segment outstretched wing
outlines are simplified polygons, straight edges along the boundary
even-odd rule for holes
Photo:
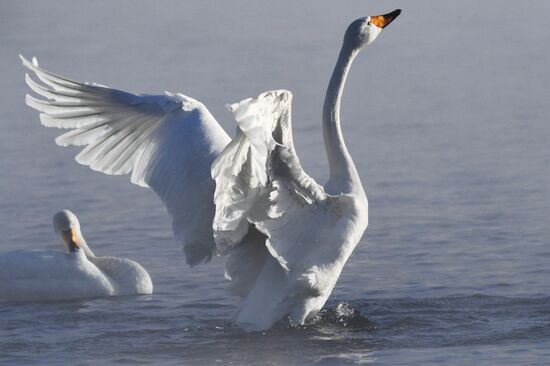
[[[148,95],[134,94],[95,84],[76,82],[41,69],[35,59],[31,62],[21,57],[24,66],[34,73],[39,83],[26,74],[26,84],[43,99],[28,95],[25,100],[29,106],[39,111],[41,123],[45,126],[71,130],[56,138],[56,143],[61,146],[85,146],[76,157],[76,161],[97,171],[112,175],[123,175],[131,173],[132,183],[153,189],[163,201],[173,220],[173,228],[176,238],[182,241],[188,264],[193,265],[208,260],[214,252],[215,246],[212,229],[214,183],[209,172],[213,161],[228,143],[230,139],[203,104],[182,94]]]
[[[303,171],[293,145],[291,126],[291,104],[292,94],[284,90],[266,92],[253,99],[248,99],[230,106],[239,127],[239,133],[217,158],[212,167],[212,175],[216,182],[216,190],[214,198],[216,210],[213,226],[214,234],[218,248],[223,251],[238,244],[249,229],[249,223],[253,223],[259,231],[267,236],[266,245],[271,255],[277,259],[283,268],[289,270],[292,266],[296,251],[305,249],[302,245],[313,241],[311,228],[319,227],[325,211],[321,206],[325,205],[327,196],[323,188]]]

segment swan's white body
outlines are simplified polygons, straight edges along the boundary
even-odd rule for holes
[[[83,251],[72,254],[57,251],[39,250],[19,250],[0,255],[0,301],[18,302],[23,301],[50,301],[110,296],[114,294],[114,289],[107,277],[92,263],[86,257]]]
[[[302,170],[293,145],[290,119],[291,93],[287,91],[272,91],[230,106],[240,130],[232,141],[201,103],[184,95],[168,93],[156,96],[132,94],[94,84],[76,82],[50,73],[38,67],[37,62],[23,59],[24,65],[36,74],[42,85],[27,76],[26,80],[31,89],[48,100],[27,96],[27,104],[41,112],[41,121],[44,126],[72,129],[56,139],[56,144],[86,146],[76,157],[77,162],[107,174],[131,174],[131,182],[153,189],[163,201],[172,217],[175,236],[182,241],[188,264],[192,265],[207,261],[214,255],[227,254],[226,277],[231,280],[231,289],[244,298],[235,321],[246,329],[256,330],[265,329],[288,314],[293,321],[300,324],[321,309],[331,292],[346,261],[360,239],[368,223],[367,199],[355,167],[343,141],[339,118],[340,97],[351,62],[360,49],[374,40],[383,26],[399,15],[397,11],[385,16],[361,18],[350,25],[325,100],[323,128],[330,168],[330,179],[323,188]]]
[[[80,299],[121,295],[152,294],[153,287],[149,274],[141,265],[128,259],[111,257],[96,257],[86,244],[80,232],[79,226],[74,225],[75,239],[78,243],[79,249],[65,252],[49,250],[19,250],[0,254],[0,302],[45,301]]]

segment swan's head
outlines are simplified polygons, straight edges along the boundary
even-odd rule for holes
[[[372,16],[360,18],[351,23],[346,31],[344,41],[355,49],[360,49],[372,43],[384,28],[388,25],[402,12],[399,8],[390,13],[384,15]]]
[[[62,210],[54,215],[53,220],[53,224],[55,233],[61,237],[65,245],[66,252],[75,252],[80,249],[80,240],[79,236],[80,230],[80,225],[78,220],[75,214],[68,210]]]

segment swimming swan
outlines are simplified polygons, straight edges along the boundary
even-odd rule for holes
[[[153,287],[150,276],[142,266],[135,262],[124,258],[106,257],[96,257],[88,246],[81,233],[79,221],[73,213],[67,210],[59,211],[54,217],[53,224],[55,233],[61,237],[65,246],[65,251],[41,250],[19,250],[6,253],[0,255],[0,302],[47,301],[90,298],[120,295],[151,294]]]
[[[287,315],[294,323],[301,324],[321,309],[331,292],[345,263],[359,241],[368,224],[368,203],[359,176],[343,139],[339,115],[341,97],[350,66],[358,52],[375,40],[382,30],[400,14],[400,9],[388,14],[357,19],[347,29],[341,50],[327,90],[323,111],[323,130],[331,177],[324,186],[319,185],[303,171],[293,146],[290,115],[292,94],[286,90],[271,91],[230,106],[240,129],[234,140],[229,137],[202,103],[183,94],[147,95],[134,94],[92,83],[81,83],[53,74],[39,67],[36,58],[31,62],[21,57],[24,65],[35,74],[40,83],[25,75],[28,86],[44,99],[27,95],[26,104],[39,111],[43,126],[70,129],[55,140],[59,146],[85,146],[75,159],[94,170],[113,175],[131,174],[131,183],[153,189],[164,203],[171,217],[175,237],[182,242],[188,265],[194,265],[208,261],[213,255],[227,255],[226,276],[231,282],[230,289],[243,298],[235,319],[238,324],[247,330],[263,330]]]

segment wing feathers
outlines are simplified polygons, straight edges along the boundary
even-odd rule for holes
[[[285,246],[294,244],[294,240],[282,239],[278,231],[281,223],[303,222],[309,218],[308,206],[323,200],[326,196],[323,189],[303,171],[294,150],[292,142],[290,119],[291,93],[285,90],[265,92],[255,99],[248,99],[230,106],[239,127],[239,133],[214,162],[212,169],[212,175],[216,182],[216,190],[214,198],[216,209],[213,226],[217,246],[219,250],[224,251],[238,244],[246,234],[249,228],[249,223],[254,223],[257,229],[267,236],[266,246],[272,256],[276,258],[284,269],[289,271],[288,262],[284,255],[289,252]]]
[[[27,60],[22,56],[20,55],[23,65],[35,73],[39,79],[47,85],[51,86],[54,90],[59,91],[66,91],[67,93],[82,94],[87,94],[90,92],[96,92],[93,88],[85,84],[80,83],[57,75],[47,71],[38,67],[38,63],[35,57],[32,63]]]
[[[204,106],[199,102],[182,94],[148,95],[138,95],[95,84],[77,82],[41,69],[36,61],[31,62],[21,57],[24,66],[36,76],[37,81],[27,74],[25,80],[30,89],[42,98],[27,95],[26,104],[40,112],[41,123],[47,127],[69,129],[55,140],[58,145],[65,146],[73,145],[85,147],[76,155],[76,161],[97,171],[112,175],[122,175],[131,173],[131,182],[144,187],[150,187],[159,195],[173,219],[174,235],[182,240],[188,263],[195,264],[208,260],[215,250],[212,227],[214,208],[212,199],[214,184],[209,174],[212,161],[229,141],[228,137]]]
[[[25,81],[28,86],[36,93],[49,99],[55,100],[66,101],[72,101],[77,102],[81,100],[74,95],[72,95],[69,93],[65,93],[61,91],[57,91],[53,89],[48,88],[36,82],[26,73],[25,76]]]

